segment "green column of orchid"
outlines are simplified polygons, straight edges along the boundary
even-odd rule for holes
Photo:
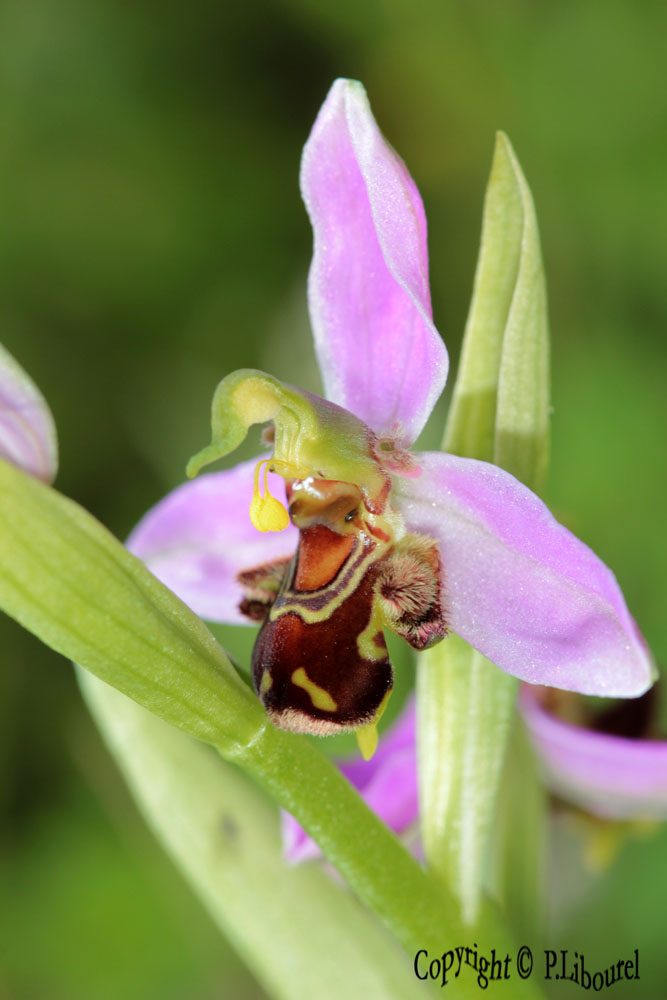
[[[442,448],[450,453],[496,462],[539,492],[543,484],[548,453],[548,338],[545,288],[537,226],[530,192],[506,135],[498,133],[485,201],[481,245],[459,371]],[[494,817],[508,736],[514,715],[518,683],[454,635],[420,657],[418,681],[420,795],[423,837],[428,864],[458,895],[466,922],[476,921],[483,890],[489,834]]]

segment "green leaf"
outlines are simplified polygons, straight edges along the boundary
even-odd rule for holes
[[[306,738],[275,729],[203,624],[82,508],[5,463],[0,464],[0,606],[51,645],[165,720],[217,747],[225,758],[238,764],[264,786],[310,832],[356,893],[376,913],[412,956],[421,947],[439,955],[445,942],[468,938],[452,895],[436,884],[368,807],[330,761]],[[477,942],[508,950],[512,945],[494,909],[486,905],[475,928]],[[498,996],[535,996],[530,983],[496,983]],[[476,981],[458,979],[455,995],[477,996]]]
[[[485,197],[481,239],[472,297],[465,330],[458,372],[446,425],[443,449],[450,453],[489,461],[493,461],[498,386],[505,331],[513,300],[520,266],[524,217],[521,188],[518,183],[508,140],[503,133],[498,133]]]
[[[316,863],[291,867],[283,860],[277,810],[238,769],[220,759],[214,751],[164,723],[129,699],[84,671],[78,671],[82,692],[150,827],[193,886],[226,936],[232,941],[270,994],[285,1000],[331,1000],[358,995],[377,1000],[411,1000],[424,995],[408,961],[369,913]]]
[[[485,200],[480,249],[458,373],[443,442],[444,451],[497,463],[537,491],[543,488],[548,458],[549,378],[549,344],[546,292],[538,230],[532,196],[508,137],[498,132]]]
[[[229,752],[253,739],[265,723],[265,716],[254,696],[241,681],[223,651],[200,619],[165,587],[98,522],[81,507],[7,463],[0,460],[0,606],[56,650],[79,663],[167,721]]]
[[[498,132],[485,200],[480,251],[459,370],[443,442],[446,451],[499,464],[535,490],[543,487],[548,455],[549,378],[546,294],[536,218],[531,194],[507,136]],[[506,745],[512,722],[518,684],[456,636],[421,656],[418,678],[419,750],[422,829],[428,864],[458,894],[466,921],[474,922],[480,903],[487,858],[489,834],[493,824]]]
[[[498,140],[513,174],[516,193],[521,203],[522,224],[519,266],[504,333],[498,385],[493,462],[507,470],[536,492],[543,492],[547,474],[549,443],[549,338],[546,289],[537,223],[532,196],[508,139],[501,133]]]

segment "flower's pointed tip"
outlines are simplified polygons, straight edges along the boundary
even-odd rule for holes
[[[495,148],[504,152],[513,154],[513,148],[508,136],[507,133],[500,129],[495,131]]]
[[[500,172],[512,175],[516,175],[517,171],[517,163],[515,154],[511,143],[506,133],[498,129],[495,134],[495,140],[492,159],[491,177],[496,176]]]
[[[378,744],[378,737],[377,724],[371,723],[356,731],[357,742],[361,753],[364,760],[369,761],[375,754]]]
[[[502,129],[495,132],[495,141],[492,162],[491,178],[499,173],[504,174],[509,173],[521,187],[527,188],[527,184],[516,155],[514,148],[508,135]]]
[[[490,183],[495,179],[497,183],[503,185],[507,183],[507,179],[511,177],[512,185],[519,194],[524,213],[528,212],[533,217],[535,210],[531,191],[509,136],[503,130],[497,130],[495,138],[495,143],[492,164]]]
[[[280,396],[281,384],[265,373],[254,369],[239,369],[222,379],[216,388],[211,407],[211,443],[191,458],[186,468],[187,478],[193,478],[204,466],[224,457],[237,449],[246,438],[249,428],[256,423],[264,423],[272,419],[280,409],[281,401]]]
[[[357,101],[368,105],[368,98],[363,84],[359,81],[348,78],[340,77],[334,80],[319,110],[314,128],[318,127],[317,123],[332,116],[336,116],[342,112],[344,116],[349,101]],[[304,158],[309,155],[309,145],[304,146]],[[302,159],[302,185],[304,167]]]
[[[344,79],[342,89],[349,108],[353,105],[357,105],[357,109],[372,117],[372,113],[369,98],[366,90],[364,86],[360,81],[352,79]]]
[[[374,121],[367,92],[363,84],[355,79],[340,77],[334,80],[319,111],[312,131],[317,132],[318,127],[325,128],[332,126],[338,131],[341,127],[345,129],[349,128],[350,115],[354,117],[360,115],[367,120]],[[307,174],[309,158],[317,155],[317,149],[308,141],[304,147],[301,165],[300,181],[302,194],[307,206],[309,203]]]
[[[325,100],[325,105],[330,98],[349,95],[368,102],[367,93],[365,88],[361,81],[350,78],[339,77],[335,79]]]

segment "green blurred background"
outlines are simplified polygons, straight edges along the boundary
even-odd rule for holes
[[[209,399],[217,380],[234,367],[257,366],[317,390],[305,308],[305,281],[312,239],[296,182],[301,148],[332,79],[340,75],[363,79],[382,130],[405,159],[422,192],[429,219],[434,312],[455,366],[472,283],[484,190],[496,128],[508,131],[535,195],[547,272],[553,340],[553,447],[549,499],[552,509],[613,567],[659,663],[667,652],[663,576],[667,554],[664,528],[665,326],[667,319],[667,92],[664,50],[667,10],[663,3],[513,0],[500,4],[419,0],[257,1],[244,6],[200,0],[187,5],[109,0],[2,0],[0,15],[0,338],[40,385],[55,414],[61,444],[59,486],[123,538],[146,509],[182,479],[185,460],[207,440]],[[81,705],[69,665],[5,618],[0,624],[0,997],[24,1000],[199,1000],[262,997],[260,990],[150,839]],[[616,869],[594,881],[572,925],[573,944],[598,966],[642,948],[642,979],[627,996],[667,996],[664,932],[667,891],[667,837],[659,831],[652,839],[625,844]],[[227,633],[224,641],[246,659],[250,634]]]

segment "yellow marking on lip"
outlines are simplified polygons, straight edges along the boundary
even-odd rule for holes
[[[299,667],[292,673],[291,678],[292,683],[306,691],[309,695],[314,707],[324,711],[328,711],[332,712],[337,710],[338,705],[328,692],[310,679],[303,667]]]
[[[378,633],[382,634],[383,625],[387,624],[376,592],[373,602],[371,614],[367,625],[357,638],[357,647],[362,658],[372,662],[383,660],[387,655],[386,647],[379,647],[375,642],[375,637]]]
[[[273,680],[268,670],[264,669],[261,679],[260,683],[259,692],[261,698],[266,694],[273,684]]]
[[[385,695],[377,710],[374,720],[357,730],[355,734],[359,748],[363,758],[367,761],[371,759],[375,753],[378,743],[378,737],[377,724],[385,710],[391,693],[391,689]]]
[[[376,550],[372,549],[366,553],[347,585],[339,590],[335,584],[324,588],[318,593],[325,595],[327,601],[324,616],[321,609],[311,609],[302,606],[302,596],[289,589],[284,592],[285,600],[284,604],[278,606],[274,604],[270,612],[270,618],[272,622],[288,613],[293,613],[297,615],[307,624],[321,621],[324,617],[329,618],[352,593],[357,589],[370,566],[380,558]],[[347,559],[346,563],[351,562],[358,555],[360,547],[363,543],[358,540]],[[345,563],[338,574],[345,571]]]
[[[339,572],[338,576],[358,557],[364,546],[363,534],[374,544],[367,550],[346,586],[339,590],[336,585],[326,587],[318,592],[325,597],[327,602],[324,614],[321,608],[315,610],[302,606],[303,595],[297,594],[288,586],[283,593],[283,603],[274,604],[270,611],[270,621],[274,622],[285,614],[292,613],[301,618],[306,624],[318,622],[331,616],[361,583],[366,573],[372,565],[384,557],[393,545],[403,537],[405,530],[400,515],[392,511],[384,515],[368,515],[368,519],[377,527],[381,527],[391,541],[385,542],[364,532],[360,534],[350,554]],[[368,655],[362,653],[363,657],[373,660],[377,659],[377,650],[373,654],[372,635],[383,625],[382,620],[375,630],[369,633]],[[281,469],[276,468],[277,473],[285,474]],[[276,460],[272,459],[272,465],[276,466]]]

